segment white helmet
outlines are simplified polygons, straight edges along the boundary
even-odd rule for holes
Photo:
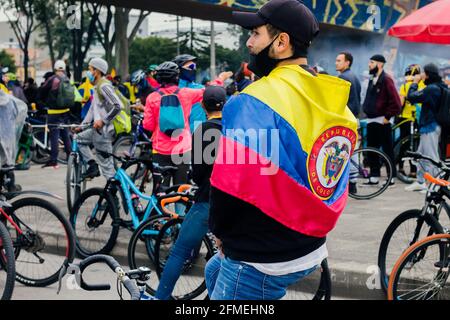
[[[66,65],[64,61],[62,60],[58,60],[55,62],[54,69],[56,71],[66,71]]]

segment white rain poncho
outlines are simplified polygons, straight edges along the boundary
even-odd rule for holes
[[[22,101],[0,90],[0,169],[10,169],[14,168],[17,151],[18,143],[27,115],[27,105]]]

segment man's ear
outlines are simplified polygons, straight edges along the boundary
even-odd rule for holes
[[[283,32],[278,36],[278,46],[283,48],[289,46],[290,44],[290,38],[288,34]]]

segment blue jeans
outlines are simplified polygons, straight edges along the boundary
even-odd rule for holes
[[[212,300],[278,300],[285,296],[287,288],[296,283],[316,270],[318,266],[312,268],[308,270],[280,276],[275,276],[264,274],[253,267],[247,264],[224,257],[219,253],[209,260],[205,270],[206,283],[209,295]]]
[[[185,261],[191,257],[193,251],[200,245],[203,238],[208,233],[209,202],[201,202],[194,204],[187,214],[181,228],[180,233],[167,261],[155,296],[157,299],[164,300],[170,299],[175,285],[181,274]]]
[[[58,128],[57,126],[49,125],[50,132],[49,137],[50,135],[51,151],[51,161],[57,162],[59,150],[59,138],[61,137],[64,143],[65,151],[68,156],[71,151],[71,141],[69,136],[69,132],[67,128]],[[48,114],[48,124],[68,124],[70,120],[69,112],[61,114]]]

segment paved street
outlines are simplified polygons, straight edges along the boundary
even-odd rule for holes
[[[387,190],[384,194],[377,198],[367,201],[350,200],[337,226],[330,235],[328,240],[329,258],[329,264],[332,271],[334,294],[345,298],[360,299],[367,299],[382,298],[381,290],[369,290],[365,284],[372,274],[377,263],[378,247],[382,236],[387,226],[394,217],[404,210],[421,207],[425,195],[418,193],[409,193],[404,191],[404,184],[397,182],[396,186]],[[91,270],[90,274],[96,282],[112,283],[113,290],[101,293],[88,293],[83,291],[63,289],[61,295],[56,295],[56,285],[43,289],[28,288],[18,284],[15,291],[14,299],[118,299],[115,289],[115,276],[102,267],[96,267]],[[17,181],[27,190],[39,190],[51,192],[65,198],[65,166],[60,166],[59,170],[49,169],[42,169],[37,166],[33,166],[30,171],[17,172]],[[119,244],[112,253],[118,257],[125,257],[127,240],[131,236],[128,231],[121,230]],[[65,201],[52,200],[60,208],[66,207]],[[101,186],[104,182],[103,177],[90,184]],[[63,212],[68,215],[66,208]]]

